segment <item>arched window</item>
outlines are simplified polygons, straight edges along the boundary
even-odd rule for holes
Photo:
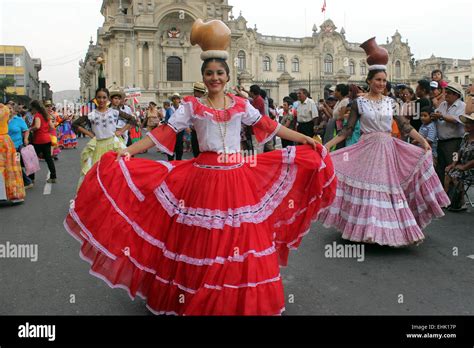
[[[360,65],[360,73],[362,76],[366,76],[367,74],[367,68],[366,63],[362,62]]]
[[[242,50],[238,52],[238,69],[241,70],[245,70],[246,68],[246,53]]]
[[[333,57],[329,54],[328,53],[325,57],[324,62],[324,72],[328,74],[332,74],[333,72]]]
[[[183,80],[182,75],[182,62],[181,58],[173,56],[167,59],[167,80],[170,81],[181,81]]]
[[[349,75],[355,75],[355,65],[354,61],[350,60],[349,65]]]
[[[270,57],[266,56],[263,59],[263,71],[271,71],[271,61]]]
[[[293,58],[292,61],[292,72],[299,72],[300,70],[300,62],[298,58]]]
[[[401,65],[400,61],[396,61],[395,68],[395,77],[397,78],[401,78]]]
[[[283,56],[280,56],[277,61],[277,70],[278,72],[282,72],[286,71],[286,65],[285,60]]]

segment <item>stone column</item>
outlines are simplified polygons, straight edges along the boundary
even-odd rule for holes
[[[155,83],[154,64],[154,51],[155,47],[154,42],[150,42],[148,48],[149,52],[149,76],[148,80],[149,84],[149,89],[153,89],[154,90],[156,88]]]
[[[143,88],[143,45],[140,41],[138,44],[138,87]]]

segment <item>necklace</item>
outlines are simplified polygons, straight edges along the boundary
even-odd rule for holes
[[[379,126],[380,126],[384,116],[384,108],[385,106],[383,102],[384,98],[380,99],[374,100],[367,98],[375,114],[375,120]]]
[[[214,109],[217,120],[217,122],[219,129],[220,134],[223,147],[224,154],[227,154],[227,150],[226,146],[225,141],[227,134],[227,129],[228,123],[227,121],[223,122],[224,124],[224,130],[222,130],[221,123],[222,123],[219,114],[218,110],[217,110],[209,97],[207,95],[207,99],[211,107]],[[227,109],[226,101],[226,96],[224,96],[224,120],[226,115]]]

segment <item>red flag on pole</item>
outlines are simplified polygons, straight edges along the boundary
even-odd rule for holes
[[[322,10],[322,12],[323,14],[326,10],[326,0],[324,0],[323,6],[321,10]]]

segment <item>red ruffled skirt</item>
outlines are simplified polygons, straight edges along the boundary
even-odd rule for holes
[[[231,159],[228,164],[222,164],[222,159],[217,153],[203,153],[196,159],[188,161],[166,162],[137,159],[116,162],[116,153],[107,153],[88,173],[75,201],[71,203],[70,212],[65,221],[65,228],[82,243],[81,256],[91,264],[91,274],[100,277],[112,287],[125,288],[133,300],[138,295],[147,300],[147,306],[154,314],[188,315],[280,315],[284,310],[284,292],[279,266],[286,266],[290,249],[297,249],[321,208],[330,206],[335,197],[337,181],[331,160],[324,147],[318,145],[317,152],[308,146],[293,147],[235,161]]]

